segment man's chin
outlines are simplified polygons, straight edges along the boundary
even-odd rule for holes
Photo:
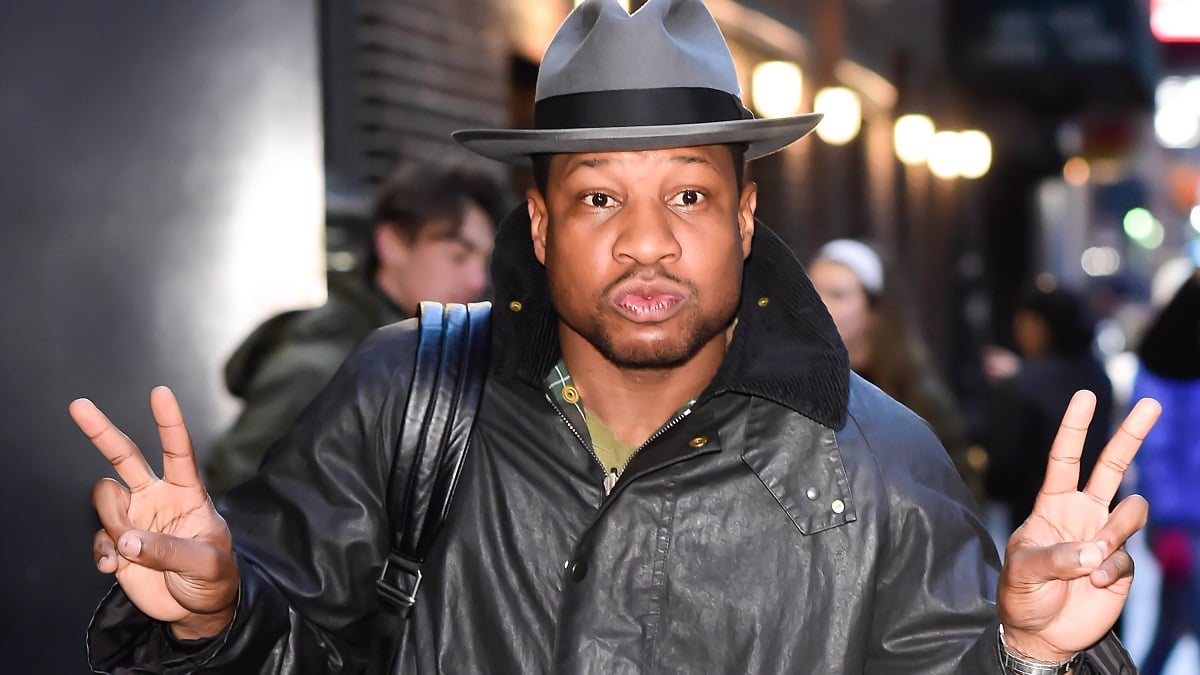
[[[619,367],[629,369],[665,369],[677,367],[686,364],[695,354],[698,349],[689,349],[689,345],[660,343],[614,344],[601,345],[601,351],[605,358]]]

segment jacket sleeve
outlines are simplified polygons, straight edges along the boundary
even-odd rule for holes
[[[217,503],[232,532],[241,578],[236,616],[229,628],[217,638],[192,642],[173,640],[166,625],[150,620],[133,606],[117,586],[102,602],[89,628],[89,657],[95,671],[107,673],[258,673],[269,674],[361,672],[365,665],[377,606],[375,584],[391,544],[384,495],[411,372],[416,336],[412,321],[379,329],[346,362],[289,433],[270,452],[260,472]]]
[[[849,423],[857,426],[878,467],[876,474],[883,497],[874,514],[883,530],[876,581],[872,649],[865,672],[869,675],[897,675],[915,673],[970,675],[1005,675],[1000,662],[997,615],[994,600],[999,560],[989,532],[971,507],[968,493],[931,431],[906,413],[869,413]],[[1075,672],[1080,675],[1125,675],[1137,672],[1119,642],[1111,634],[1084,655],[1084,661]]]

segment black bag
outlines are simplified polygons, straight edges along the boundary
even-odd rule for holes
[[[376,586],[381,600],[369,671],[383,674],[392,672],[395,660],[404,647],[406,621],[421,583],[421,566],[446,518],[467,452],[470,436],[488,368],[490,341],[490,302],[467,305],[422,302],[418,312],[418,344],[410,389],[392,466],[387,501],[393,536],[393,547]]]

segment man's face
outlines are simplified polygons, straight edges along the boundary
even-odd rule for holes
[[[743,264],[750,251],[756,193],[750,184],[739,195],[731,152],[722,145],[633,152],[582,153],[552,157],[546,196],[532,190],[528,198],[536,256],[545,265],[553,304],[566,330],[585,339],[609,361],[623,368],[665,368],[683,364],[714,339],[723,338],[737,310]]]
[[[471,205],[464,211],[461,227],[457,233],[449,237],[430,235],[443,229],[435,224],[431,225],[412,242],[408,242],[392,228],[384,226],[377,230],[377,249],[381,263],[376,278],[380,287],[405,311],[414,312],[418,303],[427,300],[445,303],[465,303],[478,300],[488,287],[488,266],[493,247],[494,223],[478,206]]]

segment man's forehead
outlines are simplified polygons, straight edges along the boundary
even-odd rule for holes
[[[572,169],[580,166],[593,167],[662,163],[697,164],[708,164],[716,168],[722,165],[733,156],[731,150],[726,145],[707,145],[645,150],[589,152],[554,154],[551,159],[553,167]]]

